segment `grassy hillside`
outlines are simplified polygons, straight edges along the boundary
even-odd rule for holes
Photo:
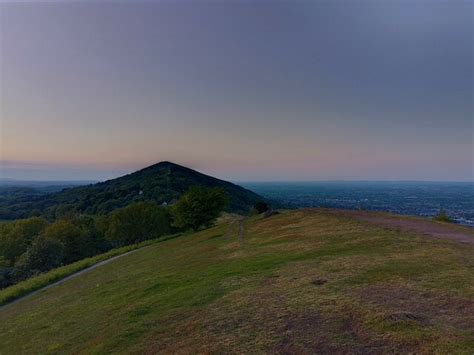
[[[45,214],[52,217],[72,211],[90,214],[103,214],[137,201],[153,201],[160,204],[164,202],[168,203],[174,199],[178,198],[191,187],[197,185],[211,187],[221,187],[228,193],[230,200],[229,211],[247,213],[252,205],[263,198],[253,192],[242,187],[198,172],[188,168],[169,162],[161,162],[128,175],[96,184],[65,189],[59,192],[48,194],[21,196],[17,198],[0,198],[0,219],[24,218],[34,214]]]
[[[149,352],[286,352],[387,353],[391,352],[460,353],[471,354],[474,350],[474,245],[469,241],[444,240],[442,235],[423,235],[408,231],[397,225],[396,229],[359,218],[355,215],[325,210],[297,210],[263,219],[254,217],[243,222],[244,232],[240,238],[240,220],[229,218],[211,229],[153,245],[17,303],[0,308],[0,354],[34,353]],[[474,238],[472,230],[441,226],[447,235],[461,233],[467,238]]]
[[[172,238],[176,238],[179,234],[164,236],[162,238],[146,240],[142,242],[112,249],[107,252],[90,257],[85,258],[70,264],[59,267],[47,272],[39,274],[8,287],[0,290],[0,307],[24,296],[28,295],[37,290],[41,289],[67,277],[95,265],[137,249],[139,249],[154,243],[162,242]]]

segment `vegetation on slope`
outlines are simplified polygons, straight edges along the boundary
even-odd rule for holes
[[[134,202],[151,201],[158,204],[169,203],[177,199],[192,186],[218,187],[224,189],[230,198],[229,211],[245,213],[262,197],[240,186],[206,175],[185,167],[169,162],[162,162],[122,177],[91,185],[71,188],[55,193],[40,195],[25,199],[0,199],[0,219],[24,218],[33,215],[44,215],[48,218],[56,218],[72,212],[92,215],[99,214],[105,214]]]
[[[228,201],[226,193],[220,188],[193,187],[187,193],[183,194],[171,211],[169,208],[161,207],[152,202],[137,202],[116,210],[108,215],[99,217],[73,215],[59,219],[49,224],[45,219],[37,217],[21,220],[0,225],[0,289],[60,266],[70,264],[79,260],[99,254],[115,247],[125,246],[190,228],[196,230],[203,226],[210,226],[222,212]]]
[[[101,262],[122,254],[159,242],[174,238],[178,235],[171,235],[169,236],[145,241],[110,250],[108,252],[91,257],[89,257],[73,263],[59,267],[48,272],[37,275],[0,291],[0,306],[7,304],[15,300],[47,286],[53,283]]]
[[[239,223],[229,219],[210,229],[150,246],[12,305],[0,309],[0,353],[127,352],[262,352],[406,352],[471,353],[474,348],[474,300],[473,246],[375,226],[344,214],[318,210],[299,210],[266,218],[252,217],[244,222],[244,238],[238,239]]]
[[[62,265],[66,265],[107,251],[111,249],[136,243],[149,239],[153,239],[177,231],[171,224],[171,217],[169,211],[150,202],[138,202],[117,210],[108,215],[98,218],[94,216],[73,215],[64,217],[50,223],[43,218],[36,217],[0,224],[0,289],[11,285]]]
[[[202,227],[210,227],[222,212],[229,202],[228,198],[224,190],[219,188],[207,188],[199,186],[193,187],[178,200],[176,204],[171,207],[171,211],[173,218],[173,222],[176,227],[186,229],[190,228],[195,231]]]

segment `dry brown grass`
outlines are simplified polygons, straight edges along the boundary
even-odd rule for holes
[[[214,228],[167,242],[164,247],[151,247],[109,267],[31,300],[0,314],[0,353],[19,353],[34,349],[40,352],[75,352],[178,353],[333,353],[338,354],[423,353],[471,353],[474,349],[474,247],[451,240],[433,239],[426,235],[383,228],[342,213],[323,210],[299,210],[284,213],[265,219],[253,217],[245,221],[244,239],[239,241],[237,223],[228,228],[231,218]]]

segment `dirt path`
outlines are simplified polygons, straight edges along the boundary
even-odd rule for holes
[[[89,267],[79,271],[66,277],[55,282],[23,296],[8,303],[1,306],[0,305],[0,309],[7,307],[23,300],[31,297],[35,295],[48,289],[61,284],[71,279],[95,269],[111,262],[117,259],[130,254],[147,247],[147,246],[137,249],[112,257],[111,258],[100,262]]]
[[[227,229],[224,235],[225,239],[231,239],[231,237],[235,234],[233,233],[237,233],[237,237],[239,241],[243,241],[244,237],[244,226],[245,216],[235,215],[233,216],[227,220]]]
[[[245,218],[241,218],[239,221],[239,232],[238,236],[240,241],[243,241],[244,237],[244,222]]]
[[[438,239],[442,239],[456,241],[462,243],[474,245],[474,230],[471,230],[467,227],[451,224],[444,224],[428,220],[424,220],[421,218],[417,218],[405,216],[400,216],[383,213],[360,211],[339,210],[333,212],[341,214],[382,227],[386,228],[399,230],[405,232],[412,232]]]

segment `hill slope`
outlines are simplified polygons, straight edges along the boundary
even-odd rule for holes
[[[253,217],[243,221],[244,233],[240,239],[240,221],[229,219],[208,230],[153,245],[12,305],[0,308],[0,353],[167,353],[224,352],[313,353],[472,353],[474,349],[474,245],[443,238],[443,234],[424,235],[387,226],[385,219],[378,224],[344,212],[327,210],[297,210],[267,218]],[[431,222],[436,230],[460,234],[474,238],[472,230],[456,226],[447,226]],[[417,219],[406,219],[412,226]],[[395,221],[406,220],[396,216]]]
[[[15,218],[25,217],[33,211],[53,216],[71,210],[89,214],[100,214],[109,212],[116,208],[123,207],[134,201],[151,200],[161,204],[177,198],[191,186],[200,185],[211,187],[220,187],[226,190],[230,198],[229,210],[233,212],[248,212],[249,208],[257,201],[263,198],[249,190],[234,184],[206,175],[185,167],[169,162],[161,162],[125,176],[92,185],[70,188],[56,193],[32,197],[26,200],[24,198],[16,203],[14,201],[8,206],[4,206],[4,210],[8,208],[11,213],[17,211],[26,215],[15,216]],[[9,217],[3,216],[0,205],[0,219]]]

